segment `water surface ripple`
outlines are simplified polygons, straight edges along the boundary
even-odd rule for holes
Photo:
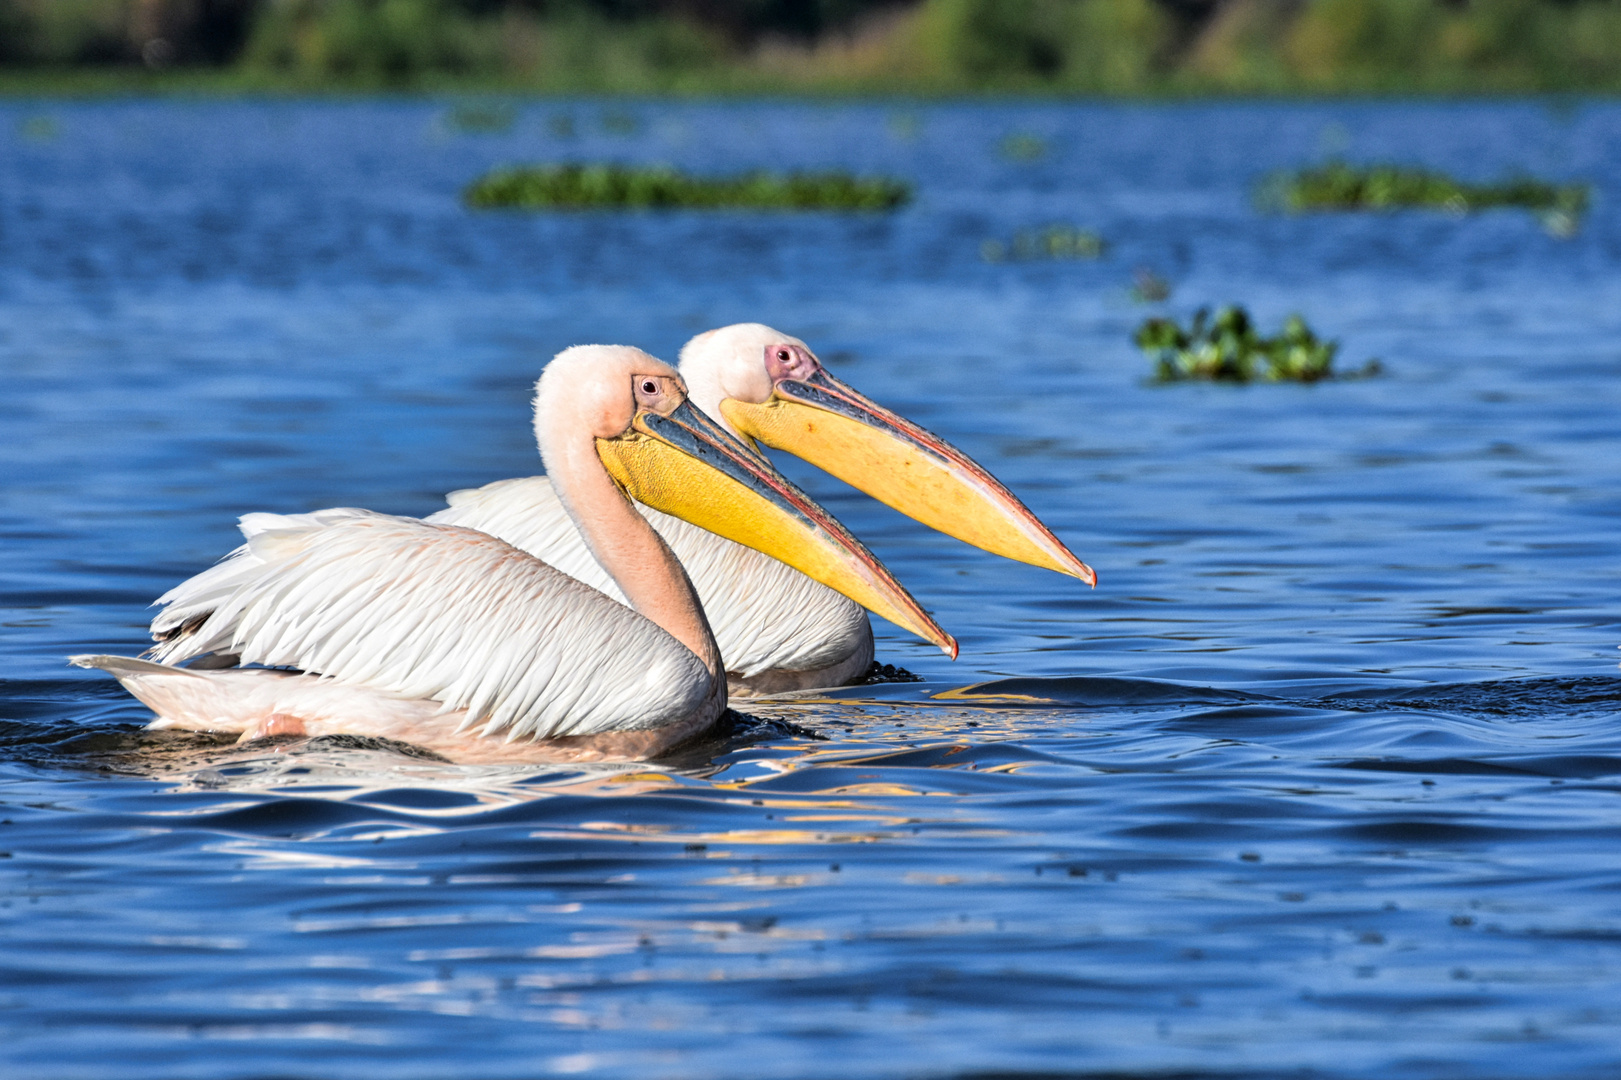
[[[562,102],[525,105],[508,133],[458,135],[438,101],[127,101],[0,105],[0,759],[0,1060],[7,1075],[47,1078],[654,1076],[658,1077],[1267,1076],[1356,1078],[1614,1076],[1621,1062],[1621,702],[1616,537],[1621,501],[1621,106],[1610,104],[840,105]],[[141,650],[149,600],[234,545],[237,514],[349,505],[428,514],[448,490],[539,470],[525,412],[543,359],[577,341],[629,341],[671,358],[694,331],[746,318],[809,339],[838,374],[986,461],[1101,573],[1098,590],[964,548],[797,464],[786,466],[872,546],[964,644],[958,664],[881,624],[879,656],[924,678],[763,704],[665,762],[601,768],[468,768],[350,739],[260,743],[140,731],[145,713],[103,677],[64,668],[69,652]],[[458,204],[460,186],[498,162],[609,159],[713,170],[829,166],[912,178],[917,202],[889,217],[745,214],[473,215]],[[1402,160],[1485,180],[1517,172],[1595,182],[1596,207],[1575,239],[1554,239],[1526,214],[1263,217],[1249,194],[1266,171],[1318,161],[1334,146],[1355,160]],[[1242,300],[1268,329],[1294,310],[1343,343],[1345,364],[1381,357],[1386,377],[1317,387],[1152,387],[1129,336],[1148,309],[1128,295],[1139,265],[1172,281],[1171,312]],[[1052,222],[1097,230],[1111,245],[1097,261],[986,263],[980,242]],[[1009,133],[1036,135],[1049,151],[1031,163],[998,154]]]

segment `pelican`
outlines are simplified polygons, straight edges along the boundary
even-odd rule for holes
[[[711,330],[692,339],[681,351],[680,368],[696,406],[753,449],[757,442],[797,455],[924,524],[990,552],[1096,583],[1096,575],[984,468],[943,439],[878,405],[830,374],[802,340],[752,322]],[[862,607],[774,558],[642,505],[640,509],[685,566],[713,626],[734,696],[843,685],[864,676],[875,657],[871,626]],[[620,596],[572,522],[547,476],[506,480],[448,495],[449,506],[427,520],[478,529],[535,555],[611,596]]]
[[[537,382],[533,427],[559,505],[624,604],[490,534],[468,528],[345,508],[293,515],[251,514],[242,519],[245,547],[160,598],[176,628],[153,654],[170,661],[221,653],[259,668],[183,668],[126,657],[76,656],[71,663],[107,671],[159,715],[151,727],[239,731],[243,741],[269,735],[364,735],[411,742],[457,761],[634,760],[653,757],[710,726],[727,705],[727,681],[716,641],[682,565],[630,500],[766,552],[956,654],[956,645],[876,559],[827,512],[693,406],[678,371],[637,348],[583,345],[558,354]]]

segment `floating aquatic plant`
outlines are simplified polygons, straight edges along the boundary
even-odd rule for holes
[[[898,112],[889,116],[888,127],[893,137],[904,142],[911,142],[917,140],[923,130],[923,122],[920,116],[912,112]]]
[[[1023,132],[1010,134],[1001,140],[999,147],[1002,156],[1010,160],[1023,163],[1033,162],[1047,156],[1048,144],[1038,136]]]
[[[1522,176],[1493,184],[1467,184],[1438,172],[1387,165],[1356,167],[1336,161],[1314,169],[1276,174],[1264,181],[1258,196],[1262,205],[1292,212],[1429,208],[1460,214],[1496,207],[1520,207],[1537,213],[1550,233],[1564,237],[1573,234],[1590,200],[1590,186],[1583,184],[1558,185]]]
[[[1133,340],[1156,364],[1156,379],[1163,382],[1197,380],[1238,382],[1265,381],[1314,382],[1332,378],[1367,377],[1383,370],[1375,359],[1350,376],[1334,372],[1333,363],[1339,343],[1320,340],[1299,315],[1290,315],[1278,336],[1264,339],[1256,332],[1248,312],[1242,306],[1227,306],[1217,310],[1212,318],[1209,308],[1198,309],[1186,331],[1172,319],[1152,318],[1143,321]]]
[[[59,131],[57,121],[49,115],[32,115],[20,119],[17,124],[17,131],[23,138],[36,141],[47,141],[55,138]]]
[[[1155,273],[1151,268],[1144,266],[1136,269],[1133,273],[1133,284],[1131,290],[1132,299],[1139,303],[1158,303],[1167,300],[1173,291],[1169,281]]]
[[[1101,256],[1107,245],[1096,233],[1066,225],[1056,224],[1033,229],[1019,230],[1008,243],[990,238],[981,243],[981,255],[988,263],[1010,260],[1061,259],[1089,259]]]
[[[621,136],[627,136],[635,134],[640,129],[640,122],[637,116],[629,112],[618,110],[613,110],[603,114],[600,122],[604,131],[610,134]]]
[[[694,177],[667,167],[565,164],[500,169],[471,184],[464,194],[467,204],[476,208],[573,209],[626,208],[723,208],[874,211],[894,209],[910,199],[910,185],[886,178],[860,178],[837,172],[779,174],[761,171],[730,177]]]
[[[517,116],[517,110],[512,104],[498,101],[464,101],[453,105],[444,116],[444,124],[452,130],[470,134],[497,134],[507,132],[513,125]]]

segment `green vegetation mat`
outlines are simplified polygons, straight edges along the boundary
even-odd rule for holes
[[[798,210],[887,211],[898,207],[910,199],[911,185],[892,179],[855,177],[842,173],[789,173],[754,172],[734,177],[693,177],[670,168],[567,164],[500,169],[473,183],[464,194],[467,204],[476,208],[567,209],[632,208],[726,208]]]
[[[1135,334],[1134,341],[1155,363],[1157,381],[1166,382],[1197,380],[1235,382],[1314,382],[1328,379],[1372,376],[1383,371],[1379,361],[1373,359],[1352,375],[1335,373],[1332,365],[1339,343],[1320,340],[1299,315],[1290,315],[1278,337],[1262,338],[1255,330],[1249,314],[1241,305],[1220,308],[1212,318],[1208,308],[1198,309],[1186,331],[1174,320],[1156,317],[1145,320]]]
[[[987,262],[998,262],[1006,260],[1061,259],[1091,259],[1100,257],[1106,249],[1106,242],[1094,232],[1065,225],[1050,225],[1042,228],[1019,230],[1008,243],[995,239],[987,239],[981,243],[981,255]]]
[[[1463,213],[1495,207],[1518,207],[1537,212],[1553,232],[1573,231],[1588,206],[1591,191],[1586,184],[1559,185],[1524,177],[1493,184],[1467,184],[1437,172],[1387,165],[1354,167],[1343,162],[1333,162],[1318,168],[1275,175],[1264,182],[1260,194],[1261,204],[1293,212],[1427,208]]]

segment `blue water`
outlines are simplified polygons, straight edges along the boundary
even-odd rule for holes
[[[1516,103],[1225,105],[529,103],[506,134],[458,133],[437,101],[128,101],[0,104],[0,1073],[21,1077],[864,1077],[1053,1076],[1602,1077],[1621,1071],[1621,559],[1621,105]],[[145,713],[104,676],[65,668],[67,653],[141,651],[150,599],[234,546],[237,514],[350,505],[420,515],[456,488],[538,471],[527,420],[529,386],[547,357],[573,342],[626,341],[671,358],[693,332],[746,319],[804,336],[843,379],[950,438],[991,467],[1100,571],[1099,588],[996,559],[925,530],[804,466],[787,467],[873,547],[963,644],[958,663],[880,623],[880,657],[925,679],[748,708],[755,719],[665,762],[625,768],[468,768],[320,741],[239,748],[209,737],[141,734]],[[914,179],[917,201],[895,216],[468,213],[458,190],[496,163],[610,158],[718,170],[833,166]],[[1332,155],[1423,164],[1486,180],[1519,171],[1595,182],[1598,201],[1578,236],[1560,241],[1525,214],[1273,217],[1252,208],[1258,177]],[[1294,310],[1342,344],[1342,367],[1381,358],[1384,377],[1312,386],[1153,386],[1129,335],[1144,315],[1243,301],[1268,331]],[[986,263],[980,243],[1051,222],[1097,230],[1110,246],[1097,261]],[[1167,305],[1134,304],[1128,289],[1139,266],[1174,284]],[[1008,161],[997,146],[1015,132],[1046,142],[1039,161]]]

